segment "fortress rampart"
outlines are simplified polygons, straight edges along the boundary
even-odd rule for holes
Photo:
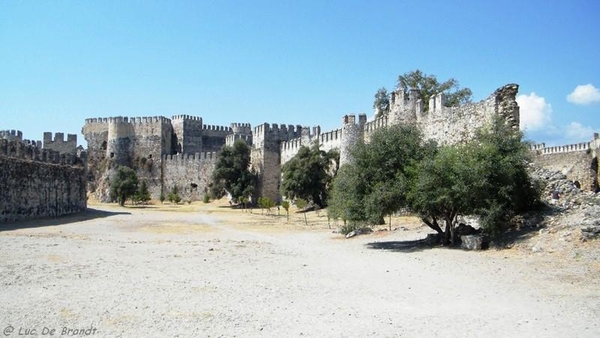
[[[112,158],[119,163],[130,163],[140,158],[154,158],[157,169],[148,177],[153,183],[153,193],[166,193],[174,186],[183,189],[182,194],[193,199],[201,197],[214,167],[215,153],[221,150],[223,145],[231,145],[240,138],[252,147],[252,166],[259,176],[259,187],[255,197],[263,196],[278,200],[282,165],[295,156],[301,147],[319,143],[321,150],[339,149],[341,165],[350,161],[348,149],[359,141],[368,142],[375,131],[388,126],[404,123],[414,124],[421,130],[425,138],[434,140],[441,144],[456,144],[472,139],[477,129],[489,124],[494,118],[500,117],[516,129],[519,124],[519,109],[516,99],[518,84],[508,84],[498,89],[484,100],[455,107],[446,107],[444,94],[433,95],[429,100],[428,109],[424,110],[419,91],[400,88],[391,93],[389,113],[369,122],[364,114],[343,116],[341,128],[325,132],[318,126],[310,128],[299,125],[263,123],[253,128],[248,123],[233,123],[229,126],[206,125],[201,117],[186,115],[176,115],[169,119],[162,117],[125,118],[121,117],[87,119],[83,131],[89,147],[88,158]],[[582,155],[580,159],[571,159],[577,168],[589,167],[589,157],[595,158],[599,146],[592,143],[549,148],[536,146],[537,154],[542,157],[565,153]]]
[[[98,170],[100,168],[110,168],[113,163],[136,168],[139,178],[147,181],[150,190],[154,197],[158,197],[161,193],[168,193],[173,186],[180,188],[182,197],[195,199],[197,191],[201,191],[200,198],[203,194],[210,174],[201,180],[194,172],[199,170],[205,174],[214,167],[215,153],[221,149],[229,138],[232,143],[237,139],[243,139],[252,144],[252,133],[250,123],[234,123],[230,126],[206,125],[201,117],[188,115],[175,115],[170,119],[161,116],[149,117],[136,117],[132,118],[122,117],[94,118],[86,119],[82,132],[88,142],[90,170],[90,174],[93,178],[89,189],[95,192],[97,198],[102,201],[108,201],[108,188],[110,177]],[[108,167],[104,162],[112,163]],[[193,182],[184,182],[193,178]],[[187,187],[194,183],[194,188]],[[101,189],[96,188],[102,185]]]
[[[51,217],[84,211],[87,207],[85,173],[85,166],[81,159],[70,153],[60,153],[51,149],[43,149],[39,146],[42,142],[1,139],[0,140],[0,180],[3,184],[0,190],[0,222],[30,219],[42,217]]]
[[[248,123],[231,123],[231,134],[228,134],[225,139],[225,144],[228,146],[232,146],[236,140],[240,139],[245,141],[247,145],[252,146],[253,144],[253,137],[251,125]]]
[[[192,153],[201,152],[203,148],[202,137],[201,131],[203,127],[203,121],[201,117],[185,115],[177,115],[172,117],[171,121],[173,130],[175,137],[171,138],[177,143],[172,145],[175,153]]]
[[[4,131],[0,131],[0,139],[15,140],[22,141],[22,132],[17,130],[2,130]]]
[[[253,135],[253,144],[251,156],[252,167],[259,176],[258,192],[257,196],[263,196],[271,198],[275,200],[279,200],[279,192],[281,172],[281,144],[292,139],[302,137],[302,126],[298,125],[272,124],[265,123],[255,127]]]
[[[530,146],[535,164],[554,171],[559,171],[566,175],[568,179],[580,182],[582,189],[595,191],[599,191],[598,154],[600,151],[600,138],[598,133],[594,133],[592,140],[588,142],[559,146],[546,147],[544,143]]]
[[[215,165],[217,156],[217,152],[202,152],[204,153],[167,155],[163,156],[161,167],[163,179],[163,193],[167,194],[175,187],[177,187],[178,193],[183,200],[191,200],[189,201],[200,200],[207,193],[211,175]],[[153,194],[160,194],[160,189]]]
[[[300,137],[281,142],[280,151],[281,152],[280,165],[284,164],[296,155],[302,146],[312,147],[315,142],[319,144],[321,150],[325,151],[329,151],[333,149],[339,149],[341,144],[342,136],[342,129],[336,129],[329,132],[321,133],[321,128],[318,126],[314,126],[311,131],[309,127],[301,127],[301,135]]]
[[[66,142],[64,139],[64,133],[59,132],[55,134],[53,139],[51,132],[45,132],[43,136],[43,147],[49,149],[55,150],[61,153],[67,153],[75,155],[77,146],[77,134],[68,134]]]

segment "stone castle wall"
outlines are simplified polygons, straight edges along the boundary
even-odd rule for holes
[[[342,137],[342,129],[336,129],[329,132],[321,133],[321,127],[317,126],[312,128],[312,133],[309,128],[305,127],[302,128],[301,137],[296,138],[281,142],[280,150],[281,154],[280,165],[284,164],[294,157],[302,146],[312,147],[315,142],[319,144],[321,151],[329,151],[335,149],[340,149]]]
[[[53,138],[52,132],[45,132],[43,135],[43,148],[50,149],[62,153],[67,153],[75,155],[77,146],[77,134],[68,134],[66,142],[64,139],[64,133],[56,133]]]
[[[201,200],[208,190],[209,181],[216,162],[217,152],[203,152],[205,153],[187,154],[165,155],[162,160],[162,166],[163,192],[166,196],[174,187],[177,187],[178,193],[184,201],[190,200],[192,201]],[[159,187],[154,187],[154,191],[150,192],[155,196],[160,195]]]
[[[171,122],[174,134],[177,136],[172,139],[177,140],[174,151],[177,153],[192,153],[201,152],[203,147],[202,138],[202,134],[201,132],[203,123],[202,118],[193,116],[183,115],[172,116]]]
[[[13,141],[22,141],[22,132],[17,130],[2,130],[4,131],[0,131],[0,139],[5,139]]]
[[[486,99],[476,103],[471,103],[456,107],[446,107],[444,94],[437,94],[430,98],[428,111],[423,111],[423,105],[419,97],[418,91],[411,90],[406,98],[403,89],[399,89],[392,95],[391,108],[389,115],[389,124],[408,123],[415,123],[423,133],[425,138],[434,140],[441,144],[454,144],[466,141],[473,138],[477,130],[486,125],[490,124],[495,117],[499,116],[516,129],[519,125],[519,108],[516,102],[516,95],[518,91],[518,84],[509,84],[498,89]],[[387,124],[380,123],[381,127]],[[378,128],[370,128],[374,131]]]
[[[561,146],[547,147],[543,143],[531,146],[534,164],[555,171],[559,171],[566,175],[569,180],[579,181],[582,189],[596,191],[599,189],[599,184],[598,155],[600,152],[600,137],[596,132],[590,142],[586,142]]]
[[[49,149],[41,149],[36,142],[27,142],[16,140],[0,139],[0,180],[2,184],[0,191],[0,222],[59,216],[79,212],[85,211],[87,206],[86,191],[85,168],[84,163],[74,155],[69,153],[65,154]]]
[[[500,116],[517,129],[519,122],[519,108],[515,100],[518,89],[518,85],[510,84],[500,88],[486,99],[476,103],[472,103],[457,107],[444,107],[444,94],[435,95],[430,99],[428,111],[423,111],[423,105],[417,90],[411,90],[405,95],[401,88],[392,93],[390,104],[391,108],[390,112],[372,121],[367,121],[366,115],[347,115],[342,118],[342,128],[326,133],[320,134],[320,128],[314,127],[319,131],[304,137],[296,138],[282,143],[280,164],[287,162],[296,154],[301,146],[310,146],[315,140],[319,142],[322,150],[340,149],[340,164],[349,162],[349,149],[359,141],[368,142],[376,130],[392,125],[404,123],[414,124],[418,126],[426,139],[432,139],[441,144],[456,144],[473,138],[476,130],[490,123],[496,116]]]
[[[226,137],[232,133],[232,127],[209,125],[202,125],[202,151],[211,152],[220,151],[223,146],[225,145]]]
[[[115,156],[120,162],[122,157],[128,161],[152,156],[156,169],[152,172],[146,172],[144,177],[153,182],[153,195],[167,192],[175,185],[183,189],[182,193],[191,196],[196,193],[193,189],[204,189],[209,179],[214,163],[207,159],[199,160],[197,154],[190,159],[189,154],[218,152],[223,145],[231,145],[240,138],[252,147],[252,168],[260,175],[257,196],[264,196],[278,200],[281,175],[281,166],[294,157],[302,146],[311,146],[317,141],[324,152],[334,149],[340,150],[340,164],[347,163],[349,159],[348,149],[358,141],[368,142],[375,131],[388,126],[403,123],[415,124],[423,132],[425,139],[432,139],[441,144],[454,144],[471,139],[477,129],[490,123],[498,115],[515,128],[519,126],[519,107],[515,100],[519,85],[509,84],[500,88],[487,98],[477,103],[471,103],[457,107],[445,107],[443,94],[434,95],[429,101],[429,109],[425,111],[418,91],[399,89],[391,94],[390,112],[372,121],[367,121],[366,115],[345,115],[343,119],[341,128],[322,133],[320,127],[309,128],[298,125],[261,124],[252,129],[249,124],[233,123],[230,127],[205,125],[202,118],[184,115],[175,116],[170,120],[162,117],[125,119],[127,118],[87,119],[83,131],[90,148],[88,157],[104,152],[106,157]],[[583,175],[584,170],[575,169],[584,166],[583,156],[570,171]],[[180,158],[167,160],[164,155],[185,154]],[[110,123],[117,123],[111,131]],[[192,183],[198,187],[192,189]]]
[[[252,134],[250,125],[246,123],[234,123],[229,127],[204,124],[201,117],[185,115],[176,115],[170,119],[163,117],[137,117],[133,118],[121,117],[98,118],[86,119],[82,132],[88,142],[90,171],[89,188],[100,201],[108,201],[110,174],[117,164],[134,168],[140,180],[145,180],[153,197],[158,198],[161,193],[167,194],[175,186],[179,187],[181,198],[202,198],[214,164],[214,152],[219,151],[230,137],[232,142],[239,138],[252,142]]]
[[[270,124],[265,123],[255,127],[253,135],[253,144],[251,156],[252,167],[259,176],[258,192],[258,196],[268,197],[275,200],[279,199],[279,192],[281,172],[281,147],[282,143],[302,136],[302,126]]]
[[[228,146],[233,146],[234,142],[239,139],[244,140],[248,146],[253,146],[253,137],[251,125],[248,123],[232,123],[231,127],[232,133],[227,135],[226,134],[226,138],[225,144]]]
[[[109,118],[94,118],[86,119],[82,132],[88,144],[90,157],[105,158],[114,158],[115,162],[129,167],[135,158],[159,158],[165,153],[170,154],[172,150],[173,127],[170,119],[163,117],[111,117]]]

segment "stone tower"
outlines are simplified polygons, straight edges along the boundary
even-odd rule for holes
[[[226,146],[232,146],[237,139],[241,139],[245,141],[249,146],[252,146],[253,141],[251,124],[247,123],[232,123],[231,126],[232,133],[226,136]]]
[[[112,117],[108,119],[108,129],[107,140],[106,157],[114,160],[117,164],[131,167],[133,156],[134,141],[135,133],[132,125],[127,118],[121,117]]]
[[[176,136],[173,140],[174,153],[190,154],[202,152],[203,148],[202,137],[203,121],[201,117],[185,115],[174,115],[171,120],[173,131]]]
[[[342,120],[342,134],[340,150],[340,166],[350,161],[350,155],[349,151],[352,146],[356,144],[359,140],[363,140],[364,132],[364,127],[366,123],[367,118],[365,114],[360,114],[357,122],[355,119],[355,115],[345,115]]]

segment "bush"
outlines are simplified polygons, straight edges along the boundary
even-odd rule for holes
[[[177,186],[174,186],[169,194],[168,193],[167,199],[171,202],[177,204],[182,200],[178,193],[178,189]]]
[[[207,194],[205,194],[203,198],[203,202],[205,203],[209,203],[210,201],[210,196]]]
[[[271,208],[275,207],[276,205],[276,203],[274,201],[267,197],[259,197],[258,200],[258,204],[261,209],[267,209],[267,215],[272,213]]]
[[[289,209],[290,205],[289,201],[285,200],[286,201],[282,201],[281,206],[285,209],[287,216],[287,221],[289,221]]]
[[[340,227],[339,232],[343,234],[344,235],[346,235],[353,231],[355,231],[364,228],[364,225],[363,225],[359,223],[347,223]]]

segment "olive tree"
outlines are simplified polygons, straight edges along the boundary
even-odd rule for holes
[[[428,75],[417,69],[403,74],[398,77],[398,82],[397,86],[405,91],[406,96],[409,89],[418,89],[420,93],[420,98],[423,103],[423,109],[428,111],[429,100],[431,96],[440,93],[444,93],[446,98],[444,104],[447,106],[456,106],[470,102],[471,102],[472,92],[469,88],[460,88],[459,83],[456,79],[452,78],[440,83],[435,75]]]
[[[212,194],[218,198],[222,197],[226,192],[230,192],[232,199],[236,202],[241,202],[243,198],[247,198],[252,195],[255,189],[257,180],[257,175],[250,170],[251,150],[244,140],[239,139],[234,142],[233,146],[225,146],[219,154],[217,158],[210,185]]]
[[[117,200],[120,205],[124,206],[125,201],[130,198],[134,198],[138,189],[138,179],[136,174],[134,170],[130,168],[123,166],[118,166],[116,171],[111,181],[110,188],[110,196],[112,200]]]

